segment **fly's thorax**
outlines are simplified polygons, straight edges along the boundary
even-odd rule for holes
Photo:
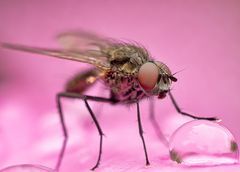
[[[127,73],[136,72],[137,69],[148,60],[149,56],[147,50],[142,47],[133,45],[134,44],[120,43],[119,44],[115,44],[106,51],[107,56],[109,57],[109,62],[110,60],[111,67],[116,68],[116,70],[118,70],[123,71]]]
[[[141,65],[145,63],[148,59],[148,54],[146,50],[142,48],[129,44],[123,43],[125,44],[115,44],[111,47],[106,50],[106,53],[109,59],[109,60],[111,67],[109,71],[107,72],[106,76],[106,80],[112,80],[110,81],[115,83],[114,84],[110,84],[111,86],[116,85],[120,85],[123,81],[127,80],[129,81],[136,80],[138,71]]]
[[[139,99],[143,98],[145,95],[145,94],[140,87],[138,82],[137,79],[136,75],[125,73],[124,73],[120,71],[109,71],[105,76],[105,82],[107,86],[111,89],[112,95],[116,100],[121,101],[130,102]]]

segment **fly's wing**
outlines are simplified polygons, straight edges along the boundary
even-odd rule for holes
[[[82,30],[75,30],[77,31],[72,31],[68,32],[60,33],[56,38],[58,42],[63,49],[67,51],[80,52],[85,55],[89,57],[94,57],[96,61],[97,60],[103,60],[103,56],[104,58],[104,62],[110,64],[108,55],[108,49],[113,46],[113,45],[116,41],[117,40],[110,39],[103,37],[91,32]],[[81,93],[83,92],[95,83],[103,74],[101,71],[92,69],[91,70],[83,72],[77,75],[68,82],[66,86],[66,91],[70,92],[74,92]]]
[[[64,50],[58,49],[51,49],[34,47],[17,44],[3,43],[2,42],[1,46],[7,48],[15,50],[28,52],[32,53],[45,55],[55,57],[62,59],[72,60],[75,61],[91,64],[98,68],[99,69],[104,70],[108,70],[110,69],[110,65],[107,59],[104,54],[99,51],[96,51],[95,49],[94,53],[90,53],[92,51],[87,50],[83,51],[78,51],[69,49]]]
[[[94,33],[82,30],[78,30],[76,31],[60,33],[57,37],[58,42],[62,45],[64,49],[77,51],[96,50],[101,52],[102,51],[112,45],[113,39],[108,39],[100,36]]]

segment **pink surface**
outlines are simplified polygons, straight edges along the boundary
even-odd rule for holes
[[[240,119],[239,97],[240,51],[240,1],[236,0],[188,1],[105,1],[77,1],[63,0],[59,1],[4,0],[0,2],[0,41],[5,41],[37,46],[52,47],[58,47],[53,37],[60,32],[82,28],[111,37],[137,41],[146,46],[153,56],[169,65],[173,72],[185,69],[177,74],[178,82],[173,84],[173,93],[181,106],[184,110],[207,116],[217,116],[222,119],[222,124],[228,127],[239,143],[240,139],[239,123]],[[65,81],[78,72],[90,67],[83,64],[1,49],[0,58],[0,169],[9,165],[30,163],[53,167],[61,142],[61,132],[56,113],[55,97],[56,93],[63,90]],[[162,158],[168,155],[167,149],[158,141],[148,121],[148,109],[147,102],[141,102],[143,124],[152,167],[143,170],[144,159],[141,141],[138,135],[135,106],[128,108],[122,106],[114,107],[107,105],[102,108],[92,103],[97,112],[101,112],[100,119],[105,134],[103,158],[100,171],[156,171],[160,169],[164,171],[217,171],[223,171],[227,168],[231,171],[237,170],[238,166],[227,166],[223,167],[188,169],[165,162]],[[65,104],[65,112],[70,132],[70,139],[67,152],[62,165],[62,171],[85,171],[95,163],[98,140],[98,136],[93,125],[87,120],[88,116],[87,112],[80,102],[67,100]],[[168,98],[157,102],[157,108],[158,120],[165,134],[168,138],[175,129],[187,120],[176,114]],[[101,94],[101,84],[97,87],[92,89],[91,93]]]

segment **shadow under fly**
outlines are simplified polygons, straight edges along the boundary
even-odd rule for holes
[[[39,54],[70,60],[86,63],[93,65],[92,69],[79,74],[68,83],[65,91],[57,94],[56,98],[59,115],[64,136],[64,140],[62,146],[55,168],[58,171],[62,162],[68,138],[68,132],[65,124],[61,101],[62,98],[72,98],[81,99],[84,103],[92,119],[96,126],[100,138],[99,147],[99,151],[96,163],[91,169],[94,170],[99,166],[102,154],[103,136],[103,131],[97,119],[88,102],[91,101],[103,102],[113,104],[136,104],[139,133],[143,146],[145,157],[146,165],[150,164],[148,156],[147,149],[143,134],[139,101],[145,98],[156,96],[160,99],[163,99],[168,94],[176,110],[181,114],[196,119],[201,119],[214,121],[218,118],[211,117],[207,118],[195,116],[185,112],[182,112],[170,91],[171,84],[177,80],[170,70],[167,65],[162,62],[153,60],[147,50],[142,46],[137,43],[128,43],[113,39],[106,38],[84,31],[79,31],[77,32],[69,32],[58,35],[57,38],[64,48],[60,49],[56,49],[40,48],[16,44],[2,43],[3,47],[16,50]],[[99,80],[102,80],[110,92],[110,97],[106,98],[102,97],[84,95],[84,91]],[[160,139],[164,140],[155,117],[154,111],[149,112],[152,125]],[[153,109],[152,98],[150,102],[151,109]]]

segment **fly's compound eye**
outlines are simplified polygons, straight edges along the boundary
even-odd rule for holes
[[[157,83],[159,74],[159,69],[155,64],[151,62],[148,62],[144,64],[140,67],[138,74],[138,80],[142,88],[146,91],[150,91],[154,88]]]

